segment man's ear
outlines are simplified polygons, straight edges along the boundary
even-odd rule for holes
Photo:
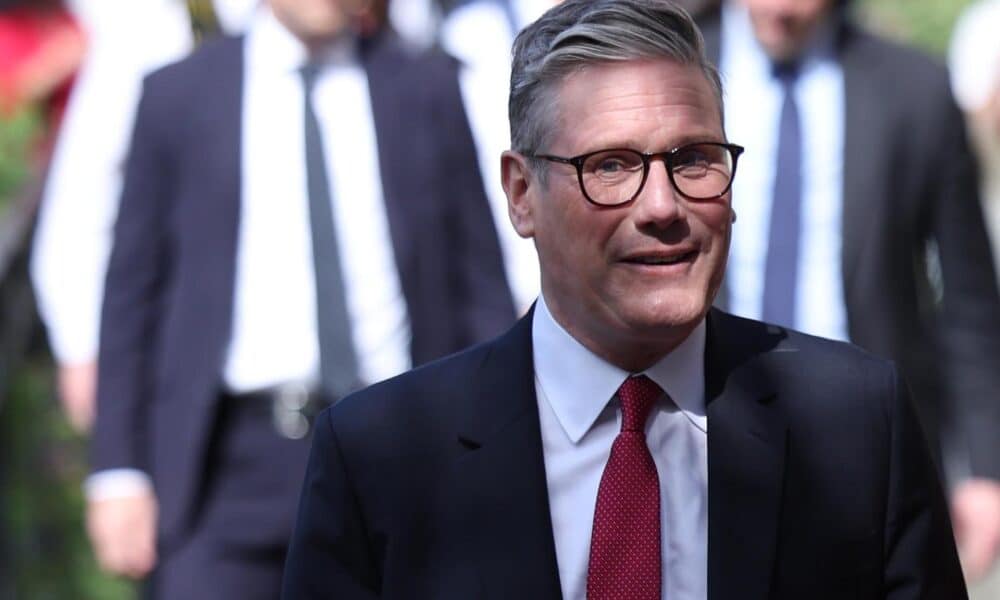
[[[525,157],[517,152],[509,150],[504,152],[501,157],[501,175],[502,183],[508,202],[508,214],[515,231],[523,238],[529,238],[534,236],[534,219],[532,202],[539,192],[539,182],[531,170]]]

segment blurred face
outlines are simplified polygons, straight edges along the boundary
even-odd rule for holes
[[[298,38],[309,44],[321,43],[335,38],[345,31],[355,18],[367,11],[372,3],[368,0],[268,0],[275,15],[281,23]]]
[[[796,58],[806,46],[817,28],[829,14],[834,4],[834,0],[738,0],[746,6],[749,11],[756,38],[773,61],[787,61]]]
[[[541,183],[523,156],[508,151],[503,157],[503,178],[513,224],[521,236],[534,238],[539,255],[545,299],[556,320],[589,349],[619,367],[635,371],[644,369],[677,346],[704,317],[719,286],[727,257],[731,218],[729,196],[691,202],[672,188],[663,160],[653,159],[645,186],[634,202],[618,207],[598,207],[584,200],[573,166],[550,163],[547,180]],[[662,152],[690,142],[725,142],[718,107],[710,84],[697,66],[682,66],[669,60],[646,60],[590,66],[567,77],[557,91],[558,125],[551,146],[541,152],[568,157],[606,148],[629,148],[643,152]]]

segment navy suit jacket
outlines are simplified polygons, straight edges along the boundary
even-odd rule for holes
[[[706,395],[708,422],[708,594],[709,600],[756,599],[956,599],[966,597],[944,498],[905,390],[892,365],[849,345],[815,338],[713,310],[709,316],[706,352]],[[283,597],[289,600],[330,598],[561,599],[548,499],[534,379],[530,314],[503,337],[361,391],[320,415],[285,573]]]
[[[159,501],[161,538],[167,542],[184,529],[193,514],[216,410],[232,319],[241,195],[241,126],[243,39],[229,38],[205,45],[188,58],[147,77],[138,111],[107,277],[100,342],[98,408],[93,444],[93,469],[138,468],[152,475]],[[411,356],[416,365],[494,336],[514,321],[512,300],[503,275],[499,245],[476,164],[475,151],[458,90],[456,63],[442,54],[413,55],[388,34],[362,45],[361,55],[368,77],[385,202],[393,249],[412,329]]]
[[[964,121],[953,99],[945,69],[917,51],[886,42],[843,20],[840,25],[836,51],[844,75],[845,93],[843,181],[842,275],[850,341],[897,362],[914,395],[915,404],[936,450],[941,425],[956,419],[976,475],[1000,479],[1000,368],[1000,297],[977,188],[977,169],[966,138]],[[700,21],[709,55],[717,62],[722,44],[720,18],[716,10]],[[754,140],[737,140],[753,152]],[[752,98],[730,98],[728,102],[752,102]]]

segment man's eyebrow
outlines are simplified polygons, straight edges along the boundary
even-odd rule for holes
[[[699,132],[701,133],[687,134],[679,137],[672,141],[671,147],[663,149],[664,151],[686,145],[697,143],[726,143],[726,137],[713,132]]]
[[[617,141],[613,138],[609,141],[603,140],[599,143],[589,144],[586,150],[577,154],[583,154],[610,149],[628,149],[640,152],[665,152],[686,145],[698,143],[727,143],[726,137],[717,133],[704,132],[688,134],[672,139],[668,147],[643,148],[641,144],[619,139]]]

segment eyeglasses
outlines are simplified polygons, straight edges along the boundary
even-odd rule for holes
[[[626,204],[634,200],[641,192],[647,179],[652,159],[662,157],[670,181],[676,191],[690,200],[707,200],[719,198],[728,192],[731,186],[739,156],[745,151],[740,145],[711,142],[703,142],[684,145],[665,152],[647,154],[629,149],[604,149],[569,158],[541,154],[530,157],[574,166],[577,172],[579,184],[584,197],[593,204],[606,207]]]

